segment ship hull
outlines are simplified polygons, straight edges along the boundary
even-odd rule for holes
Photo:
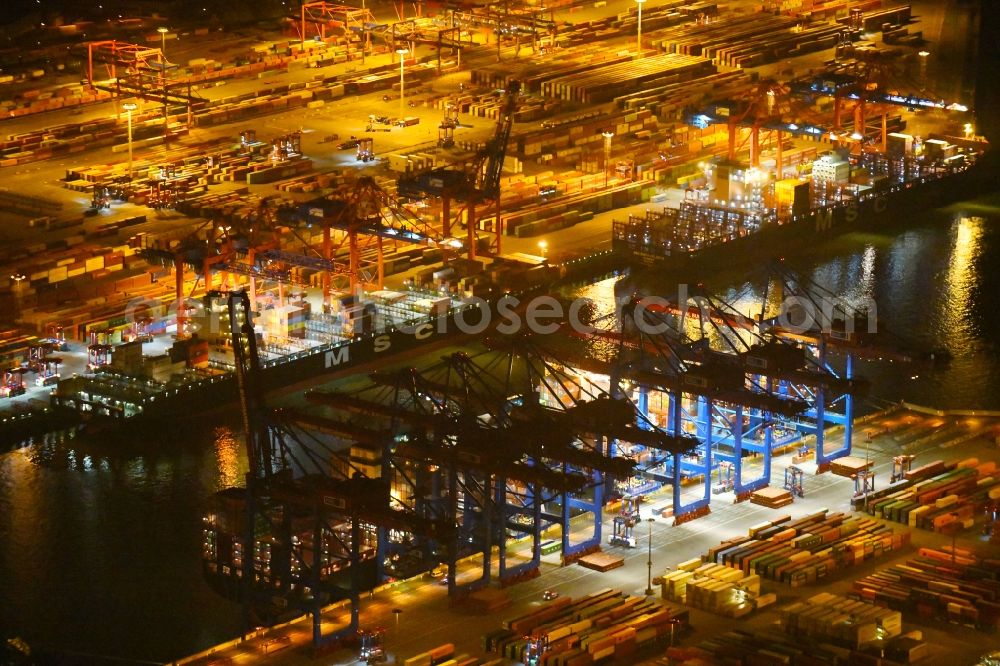
[[[379,362],[404,357],[409,353],[419,353],[435,345],[445,344],[463,335],[456,319],[461,318],[464,329],[475,325],[482,315],[481,306],[471,306],[463,310],[409,326],[361,336],[347,344],[321,346],[286,357],[261,362],[260,379],[264,391],[275,391],[303,383],[332,380]],[[179,386],[176,391],[159,394],[152,400],[143,400],[138,413],[127,417],[121,414],[96,414],[91,411],[80,411],[85,419],[84,430],[93,433],[125,427],[147,428],[162,423],[175,423],[178,418],[186,419],[236,403],[238,396],[235,376],[230,373]],[[61,406],[77,407],[72,397],[62,399]]]
[[[639,267],[646,266],[661,269],[687,269],[710,268],[723,264],[728,268],[734,268],[765,259],[793,253],[823,240],[854,231],[877,233],[895,232],[913,220],[913,216],[944,207],[955,202],[981,195],[996,186],[983,172],[964,172],[921,183],[909,183],[892,190],[869,194],[863,199],[811,211],[780,224],[765,224],[757,231],[729,241],[717,243],[688,253],[659,254],[632,247],[615,246],[627,263]]]

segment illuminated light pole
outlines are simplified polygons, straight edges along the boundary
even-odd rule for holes
[[[399,56],[400,60],[400,109],[401,119],[405,111],[404,90],[404,70],[405,56],[409,53],[409,49],[403,48],[395,50]]]
[[[165,27],[160,27],[156,30],[161,36],[161,53],[165,62],[166,59],[165,50],[165,41],[166,35],[169,31],[169,29]]]
[[[541,252],[543,260],[545,260],[547,255],[547,251],[548,245],[547,241],[543,240],[538,242],[538,246]]]
[[[607,130],[602,133],[604,140],[604,164],[605,180],[604,187],[608,188],[610,155],[611,145],[611,141],[614,135],[613,131]]]
[[[964,128],[964,135],[966,139],[972,139],[974,136],[974,126],[970,123],[965,123]]]
[[[14,282],[15,308],[18,315],[20,315],[21,301],[22,294],[21,289],[21,282],[28,278],[25,274],[19,273],[10,275],[10,279]]]
[[[637,25],[637,57],[641,57],[642,51],[642,4],[647,0],[635,0],[638,6]]]
[[[122,107],[127,112],[128,142],[128,176],[130,183],[133,175],[133,143],[132,120],[132,112],[138,108],[136,104],[131,102],[125,102]]]
[[[647,585],[645,592],[645,596],[651,596],[655,593],[652,587],[652,575],[651,542],[652,526],[656,519],[650,516],[647,520],[648,528],[648,549],[647,566],[648,570]]]
[[[930,53],[925,50],[918,51],[919,62],[920,82],[922,89],[926,89],[927,60]]]

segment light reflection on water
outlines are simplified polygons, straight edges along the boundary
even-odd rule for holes
[[[226,488],[241,485],[248,468],[244,454],[243,443],[243,438],[228,427],[217,427],[214,431],[214,438],[215,450],[218,467],[217,491]]]
[[[181,435],[164,429],[127,438],[46,436],[0,457],[0,634],[21,635],[37,649],[57,647],[74,651],[160,662],[177,658],[231,637],[238,629],[238,609],[211,592],[201,578],[201,516],[207,497],[221,487],[238,484],[246,468],[241,439],[233,432],[236,425],[187,423]]]
[[[1000,332],[1000,217],[957,214],[950,222],[912,229],[894,236],[854,235],[813,253],[810,259],[786,262],[789,267],[848,306],[862,311],[873,302],[877,324],[887,343],[911,352],[945,348],[955,357],[946,365],[859,362],[859,371],[874,382],[873,394],[880,400],[904,400],[944,408],[1000,408],[1000,361],[996,356]],[[679,286],[666,283],[648,272],[636,276],[604,281],[580,290],[576,293],[604,304],[613,303],[613,294],[661,295],[676,301]],[[757,316],[764,290],[764,269],[759,269],[749,281],[731,277],[707,288],[746,317]],[[766,316],[774,316],[784,295],[772,280],[767,296]],[[692,337],[699,337],[697,319],[687,322],[686,332]],[[720,335],[710,331],[709,339],[718,344]]]

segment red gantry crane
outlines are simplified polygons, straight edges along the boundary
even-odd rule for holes
[[[467,249],[469,259],[474,260],[479,252],[477,233],[479,222],[476,216],[476,208],[484,204],[494,203],[496,210],[496,216],[491,228],[482,230],[489,236],[489,244],[485,254],[496,256],[501,252],[502,223],[499,209],[500,191],[500,179],[520,90],[520,83],[512,80],[507,87],[505,98],[493,137],[469,161],[438,168],[415,174],[402,176],[397,182],[397,191],[400,196],[418,199],[428,196],[440,197],[442,201],[442,235],[449,238],[452,222],[451,201],[457,201],[464,204],[464,208],[458,211],[457,219],[461,219],[463,212],[467,213],[466,226],[468,233]]]
[[[316,268],[322,270],[322,287],[325,306],[330,303],[331,291],[336,288],[349,288],[352,292],[360,285],[373,284],[382,290],[384,281],[386,242],[422,245],[453,251],[461,247],[460,243],[431,229],[424,221],[401,206],[371,177],[365,176],[356,179],[335,195],[306,202],[296,208],[285,208],[278,211],[281,222],[292,226],[321,227],[323,235],[321,247],[313,250],[316,255],[314,262],[322,262]],[[279,258],[276,252],[269,252],[268,257]],[[347,282],[336,283],[337,278],[346,278]]]

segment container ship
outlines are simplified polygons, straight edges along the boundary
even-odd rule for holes
[[[688,191],[678,207],[647,210],[644,216],[630,215],[629,220],[613,222],[612,238],[614,250],[634,265],[688,268],[699,262],[726,261],[728,266],[760,251],[775,254],[794,249],[801,244],[849,231],[886,229],[910,219],[910,215],[935,209],[960,200],[978,196],[995,188],[997,170],[993,154],[983,154],[984,145],[966,141],[962,147],[939,140],[926,141],[920,154],[914,154],[913,138],[906,135],[890,135],[889,153],[852,155],[845,149],[831,151],[814,161],[812,179],[792,178],[774,181],[759,169],[724,163],[706,168],[705,187]]]
[[[229,343],[226,334],[201,336],[197,333],[175,342],[165,355],[153,357],[143,355],[140,340],[117,346],[110,363],[93,374],[62,380],[51,398],[56,409],[78,413],[86,430],[96,430],[128,424],[146,426],[152,419],[170,419],[204,412],[233,403],[237,397],[237,387],[231,365],[212,360],[209,356],[209,348],[224,349]],[[349,337],[339,334],[335,340],[323,343],[303,340],[300,348],[275,350],[261,360],[260,377],[262,389],[271,391],[305,381],[331,377],[356,370],[358,366],[407,353],[444,340],[461,332],[454,320],[458,317],[472,324],[483,314],[481,305],[469,305],[450,297],[429,298],[419,292],[396,292],[382,291],[362,307],[367,323],[350,327],[353,332]],[[225,331],[227,314],[216,305],[206,308],[203,315],[193,320],[193,329]],[[394,319],[388,312],[403,308],[403,300],[410,304],[403,319]],[[307,320],[315,326],[328,319],[318,317]]]

